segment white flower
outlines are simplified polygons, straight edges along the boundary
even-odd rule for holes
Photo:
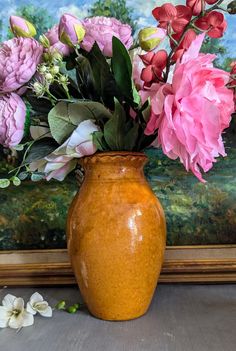
[[[29,302],[27,304],[26,310],[33,315],[35,315],[37,312],[44,317],[51,317],[52,315],[52,308],[49,306],[47,301],[44,301],[43,297],[37,292],[35,292],[31,297]]]
[[[60,146],[50,154],[43,159],[38,161],[32,162],[30,165],[30,170],[33,172],[37,170],[46,174],[46,179],[49,180],[53,178],[62,181],[67,175],[70,172],[75,168],[77,163],[76,159],[85,156],[91,155],[95,153],[97,149],[93,142],[93,138],[92,134],[97,131],[99,131],[99,127],[91,120],[85,120],[79,124],[68,139]]]
[[[2,302],[2,306],[0,306],[0,328],[10,327],[11,328],[18,329],[24,327],[30,326],[34,323],[34,319],[33,315],[27,312],[24,308],[24,301],[22,298],[18,298],[10,294],[7,294],[4,298]]]

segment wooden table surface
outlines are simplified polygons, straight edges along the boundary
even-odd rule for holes
[[[62,311],[55,311],[52,318],[36,317],[33,326],[21,329],[18,333],[14,330],[9,328],[0,330],[0,351],[7,351],[236,351],[236,285],[159,285],[149,312],[141,318],[127,322],[106,322],[94,318],[85,310],[72,315]],[[34,291],[39,291],[53,307],[59,300],[64,299],[72,303],[78,302],[79,294],[76,287],[56,288],[7,288],[0,292],[1,299],[7,292],[23,297],[26,301]]]

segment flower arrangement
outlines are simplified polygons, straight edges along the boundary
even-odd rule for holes
[[[148,146],[161,147],[164,153],[172,159],[179,159],[186,169],[191,171],[203,183],[202,171],[206,172],[211,169],[217,157],[226,155],[222,138],[222,133],[229,125],[234,108],[235,82],[235,65],[230,73],[214,67],[213,63],[215,55],[199,53],[205,37],[218,38],[222,37],[227,27],[223,12],[236,13],[235,0],[227,6],[227,10],[221,7],[223,0],[187,0],[185,5],[174,5],[167,3],[153,9],[153,15],[157,22],[157,27],[150,27],[140,30],[137,42],[132,37],[131,27],[113,18],[97,17],[87,18],[82,21],[69,14],[64,14],[61,18],[59,24],[50,29],[37,40],[33,38],[36,33],[35,26],[22,18],[15,16],[10,17],[10,25],[14,38],[0,44],[0,144],[5,148],[9,148],[18,152],[21,163],[12,172],[9,177],[0,180],[0,187],[7,187],[11,182],[18,186],[22,180],[29,178],[34,181],[53,178],[62,181],[70,171],[76,168],[78,158],[98,152],[113,151],[141,151]],[[164,42],[169,43],[169,50],[157,47]]]

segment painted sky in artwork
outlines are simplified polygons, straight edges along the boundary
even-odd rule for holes
[[[24,5],[31,4],[42,7],[46,8],[50,14],[54,17],[58,19],[62,13],[67,12],[74,14],[81,18],[86,17],[89,9],[96,0],[41,0],[40,2],[37,0],[0,0],[0,17],[6,22],[9,16],[15,12],[17,7]],[[134,9],[133,14],[136,21],[139,27],[149,25],[155,24],[155,20],[152,18],[151,11],[155,6],[159,6],[165,2],[161,0],[127,0],[127,5]],[[236,56],[236,15],[234,16],[227,15],[228,29],[226,34],[223,40],[223,45],[227,48],[229,56],[234,57]],[[184,2],[183,0],[177,1],[176,0],[172,1],[169,0],[169,2],[176,3]],[[225,4],[229,3],[232,0],[226,0]]]

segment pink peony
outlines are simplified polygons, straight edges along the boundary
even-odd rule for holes
[[[86,51],[90,51],[95,42],[96,41],[104,55],[110,57],[112,56],[112,37],[114,36],[118,38],[125,46],[128,50],[132,46],[133,42],[132,35],[131,37],[132,30],[130,26],[126,24],[122,24],[121,22],[114,18],[98,17],[91,17],[93,18],[88,18],[83,21],[83,25],[85,29],[86,33],[83,41],[80,46]]]
[[[20,143],[23,137],[24,133],[24,126],[26,115],[26,107],[22,99],[18,95],[14,93],[3,95],[0,96],[0,144],[6,147],[11,147],[15,146]]]
[[[54,25],[51,29],[46,32],[45,35],[48,39],[50,43],[50,49],[52,50],[56,50],[63,56],[68,56],[72,50],[69,46],[62,43],[59,39],[59,27],[58,25]]]
[[[4,92],[3,93],[15,91],[29,81],[35,73],[37,66],[41,60],[41,56],[43,52],[43,48],[37,41],[32,38],[25,38],[19,37],[3,42],[0,47],[0,92]]]
[[[226,156],[221,134],[229,125],[234,108],[233,99],[233,92],[226,88],[229,78],[229,73],[214,67],[212,62],[216,55],[202,54],[198,54],[205,35],[200,35],[192,43],[190,47],[183,56],[181,62],[178,61],[174,72],[172,85],[168,84],[161,85],[157,84],[152,86],[149,92],[145,91],[142,94],[144,99],[151,95],[152,112],[146,130],[146,134],[152,134],[158,130],[158,144],[162,146],[163,152],[172,159],[176,159],[179,157],[187,170],[191,170],[199,180],[203,181],[200,168],[205,172],[209,171],[219,155]]]
[[[34,162],[30,165],[31,172],[37,170],[41,172],[45,173],[47,181],[53,178],[60,181],[64,180],[68,173],[69,173],[76,167],[77,159],[82,157],[94,154],[97,150],[92,140],[92,134],[99,130],[98,126],[94,124],[92,120],[85,120],[79,124],[70,137],[60,146],[53,152],[42,160]]]

